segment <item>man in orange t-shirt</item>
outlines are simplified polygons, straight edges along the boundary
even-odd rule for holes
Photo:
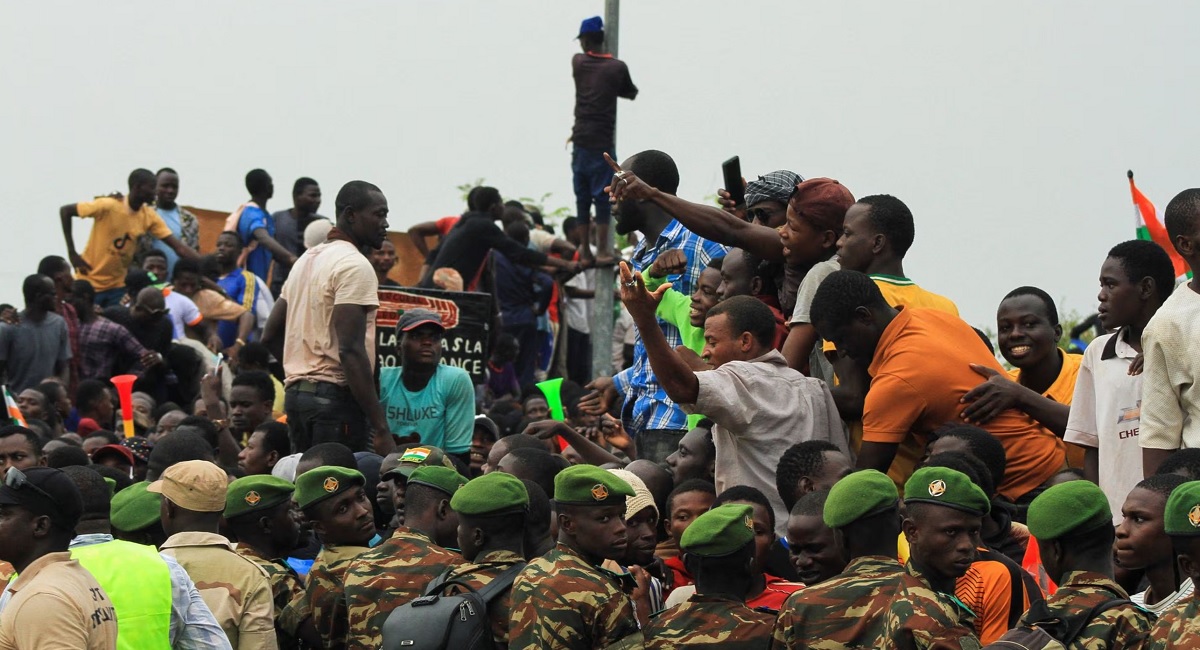
[[[854,271],[837,271],[824,281],[813,300],[812,317],[819,334],[858,363],[869,363],[870,386],[863,406],[863,442],[858,458],[858,467],[888,470],[901,443],[914,436],[923,446],[928,433],[945,423],[959,421],[962,397],[980,382],[973,365],[1004,371],[972,328],[956,316],[935,310],[915,308],[892,309],[871,277]],[[999,413],[982,427],[1003,443],[1009,464],[1003,480],[999,482],[998,493],[1013,502],[1031,499],[1033,491],[1065,465],[1063,442],[1014,409],[1008,409]]]

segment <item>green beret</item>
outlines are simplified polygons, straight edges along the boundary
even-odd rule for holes
[[[924,467],[915,471],[905,484],[904,493],[905,503],[930,503],[952,508],[980,516],[990,513],[990,501],[986,494],[964,474],[953,469],[942,467]]]
[[[1107,497],[1096,484],[1085,480],[1076,480],[1052,486],[1034,499],[1028,507],[1027,525],[1031,534],[1038,540],[1054,540],[1075,533],[1081,533],[1112,525],[1112,514]]]
[[[625,505],[625,497],[634,496],[635,492],[631,485],[626,481],[605,470],[593,465],[575,465],[558,473],[554,482],[554,499],[556,503],[565,505],[598,506]]]
[[[365,482],[363,475],[358,471],[338,466],[321,466],[308,471],[296,478],[295,487],[295,496],[300,509],[306,509],[315,504],[358,486],[362,486]]]
[[[741,549],[754,540],[753,517],[753,507],[743,504],[724,504],[701,514],[687,528],[680,539],[680,548],[689,554],[701,557],[720,557],[729,555]]]
[[[161,494],[148,492],[147,488],[150,483],[145,481],[134,484],[116,493],[111,500],[110,523],[114,529],[124,532],[135,532],[160,522]]]
[[[894,482],[885,474],[876,470],[867,469],[853,473],[841,479],[831,488],[823,509],[823,520],[829,528],[841,528],[861,518],[876,514],[884,510],[897,506],[898,492]]]
[[[467,479],[453,469],[438,465],[418,467],[408,478],[408,485],[422,485],[440,490],[448,495],[453,496],[461,486],[467,483]]]
[[[110,499],[113,497],[116,491],[116,480],[110,477],[106,476],[102,478],[108,486],[109,495]]]
[[[289,500],[296,487],[288,480],[270,475],[252,475],[237,479],[228,485],[224,514],[227,519],[246,514],[263,512]]]
[[[480,516],[512,511],[522,510],[528,506],[529,497],[524,483],[513,476],[502,472],[493,472],[472,479],[454,493],[450,502],[451,508],[461,515]]]
[[[1164,528],[1167,535],[1174,536],[1200,536],[1200,481],[1191,481],[1180,485],[1172,491],[1166,502],[1164,517]]]

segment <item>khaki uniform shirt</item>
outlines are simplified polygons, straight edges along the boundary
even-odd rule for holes
[[[117,622],[113,605],[94,577],[66,552],[46,554],[31,563],[10,588],[11,598],[0,616],[0,649],[65,648],[96,650],[114,650],[116,646]]]
[[[205,602],[221,626],[235,650],[277,650],[272,593],[266,572],[253,561],[238,554],[226,538],[217,534],[201,532],[181,532],[169,537],[160,549],[163,554],[174,557],[191,577]]]

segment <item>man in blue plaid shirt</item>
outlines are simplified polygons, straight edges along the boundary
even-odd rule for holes
[[[600,399],[588,399],[589,411],[604,410],[607,400],[615,396],[623,399],[622,418],[624,426],[637,442],[638,458],[660,463],[677,448],[678,441],[686,431],[687,414],[669,398],[652,372],[640,334],[635,343],[633,365],[610,379],[602,378],[588,386],[600,392]],[[651,200],[631,200],[620,201],[615,209],[617,233],[624,234],[638,230],[644,236],[635,249],[631,261],[633,268],[639,273],[650,266],[661,253],[673,249],[681,250],[687,259],[684,273],[667,277],[676,290],[688,295],[694,291],[697,279],[710,260],[725,255],[726,247],[704,239],[688,230]],[[674,196],[679,183],[678,169],[670,156],[660,151],[648,150],[636,154],[624,162],[621,168],[627,169],[656,191]],[[660,320],[659,325],[671,346],[678,346],[683,343],[676,327]],[[618,171],[612,182],[621,183],[623,172]]]

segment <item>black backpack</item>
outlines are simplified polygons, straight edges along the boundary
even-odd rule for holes
[[[1028,624],[1010,630],[995,641],[983,647],[984,649],[1003,650],[1018,648],[1025,650],[1062,650],[1069,646],[1095,618],[1107,610],[1133,604],[1129,599],[1117,598],[1100,603],[1082,616],[1067,618],[1053,617],[1043,602],[1030,606]]]
[[[525,564],[519,563],[507,569],[478,591],[461,580],[445,580],[449,570],[432,581],[425,595],[395,609],[387,618],[382,629],[382,650],[494,650],[496,646],[492,638],[488,616],[488,604],[510,588]],[[440,595],[448,586],[458,586],[465,591],[452,595]]]

